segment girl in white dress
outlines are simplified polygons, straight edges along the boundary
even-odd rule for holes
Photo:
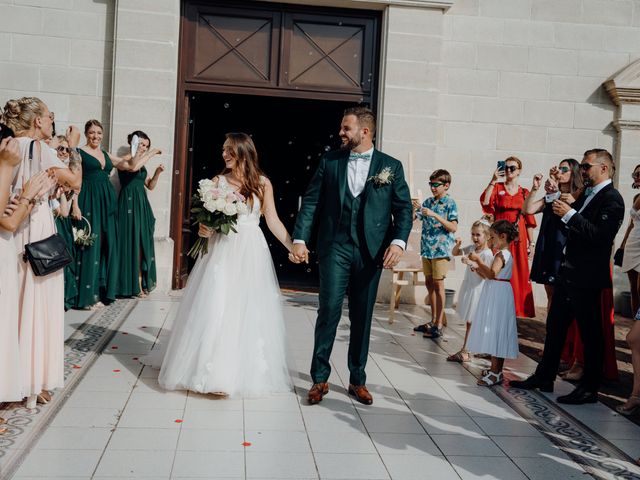
[[[472,317],[478,304],[484,280],[477,272],[477,264],[469,260],[468,255],[473,252],[477,254],[485,264],[490,264],[493,259],[493,253],[487,244],[491,217],[484,216],[479,220],[473,223],[471,230],[472,244],[461,248],[461,239],[457,238],[452,253],[456,257],[462,255],[461,262],[468,266],[461,286],[457,304],[456,311],[460,318],[466,321],[466,329],[464,341],[461,350],[447,357],[448,361],[463,363],[470,360],[469,354],[466,348]]]
[[[491,369],[483,371],[483,377],[478,381],[478,385],[485,386],[492,386],[503,382],[502,372],[505,358],[517,358],[519,352],[518,348],[517,325],[514,298],[510,280],[512,273],[513,259],[509,249],[510,245],[518,236],[518,229],[510,222],[506,220],[500,220],[493,223],[489,232],[489,243],[493,249],[497,251],[490,265],[484,263],[479,255],[473,252],[469,255],[469,259],[478,265],[477,272],[486,280],[482,288],[480,300],[471,319],[472,323],[468,341],[468,347],[470,351],[487,353],[491,355]]]
[[[286,359],[286,343],[281,294],[269,249],[259,225],[260,217],[264,214],[268,228],[288,250],[292,250],[292,241],[276,212],[272,185],[259,169],[256,149],[250,137],[243,133],[229,133],[223,147],[222,155],[227,169],[213,180],[238,191],[247,198],[249,213],[238,215],[237,233],[219,234],[200,224],[199,236],[209,237],[208,253],[197,261],[191,273],[175,321],[159,377],[159,384],[169,390],[183,389],[233,397],[249,397],[291,391],[292,387]]]

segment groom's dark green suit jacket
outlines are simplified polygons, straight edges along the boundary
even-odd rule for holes
[[[392,240],[397,239],[407,241],[412,227],[413,215],[409,190],[405,180],[401,162],[375,149],[372,155],[368,179],[361,195],[362,209],[363,235],[368,252],[375,261],[379,261]],[[321,160],[319,166],[306,191],[294,228],[293,238],[309,243],[313,226],[317,223],[318,230],[317,249],[319,256],[331,248],[339,226],[348,187],[347,170],[349,151],[339,150],[325,154]],[[388,184],[378,185],[371,179],[383,171],[388,167],[393,175]]]

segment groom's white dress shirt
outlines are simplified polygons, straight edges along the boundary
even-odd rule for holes
[[[354,197],[356,197],[361,194],[365,187],[369,175],[369,171],[374,148],[372,148],[359,154],[361,156],[365,156],[368,158],[349,158],[347,169],[347,174],[348,186],[351,193]],[[404,251],[406,248],[406,242],[399,239],[394,239],[390,244],[400,246]],[[293,243],[305,243],[303,240],[295,239],[294,238]]]
[[[355,197],[361,194],[365,187],[367,181],[374,147],[369,150],[361,153],[362,156],[366,156],[366,158],[349,158],[347,169],[347,174],[348,184],[351,194]]]

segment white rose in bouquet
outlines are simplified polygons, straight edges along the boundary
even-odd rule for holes
[[[226,215],[235,215],[237,212],[236,204],[234,203],[227,203],[224,208],[223,211]]]
[[[212,199],[210,199],[205,201],[204,202],[203,207],[207,210],[211,212],[217,211],[216,210],[216,201]]]
[[[214,189],[214,182],[210,179],[203,179],[199,181],[199,185],[198,192],[201,198],[204,197],[205,193],[210,191]]]
[[[240,214],[247,214],[249,210],[247,205],[244,203],[237,203],[236,205],[237,213]]]
[[[215,205],[215,209],[222,212],[223,211],[225,206],[226,206],[226,202],[224,198],[219,198],[215,200],[214,201]]]

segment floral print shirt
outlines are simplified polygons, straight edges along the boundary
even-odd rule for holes
[[[455,243],[455,234],[446,230],[442,224],[432,217],[423,216],[420,209],[415,213],[422,221],[421,248],[421,256],[428,259],[447,258],[451,256],[453,247]],[[422,204],[422,208],[427,208],[431,210],[448,221],[458,221],[458,211],[456,202],[448,194],[439,199],[432,197],[427,198]]]

